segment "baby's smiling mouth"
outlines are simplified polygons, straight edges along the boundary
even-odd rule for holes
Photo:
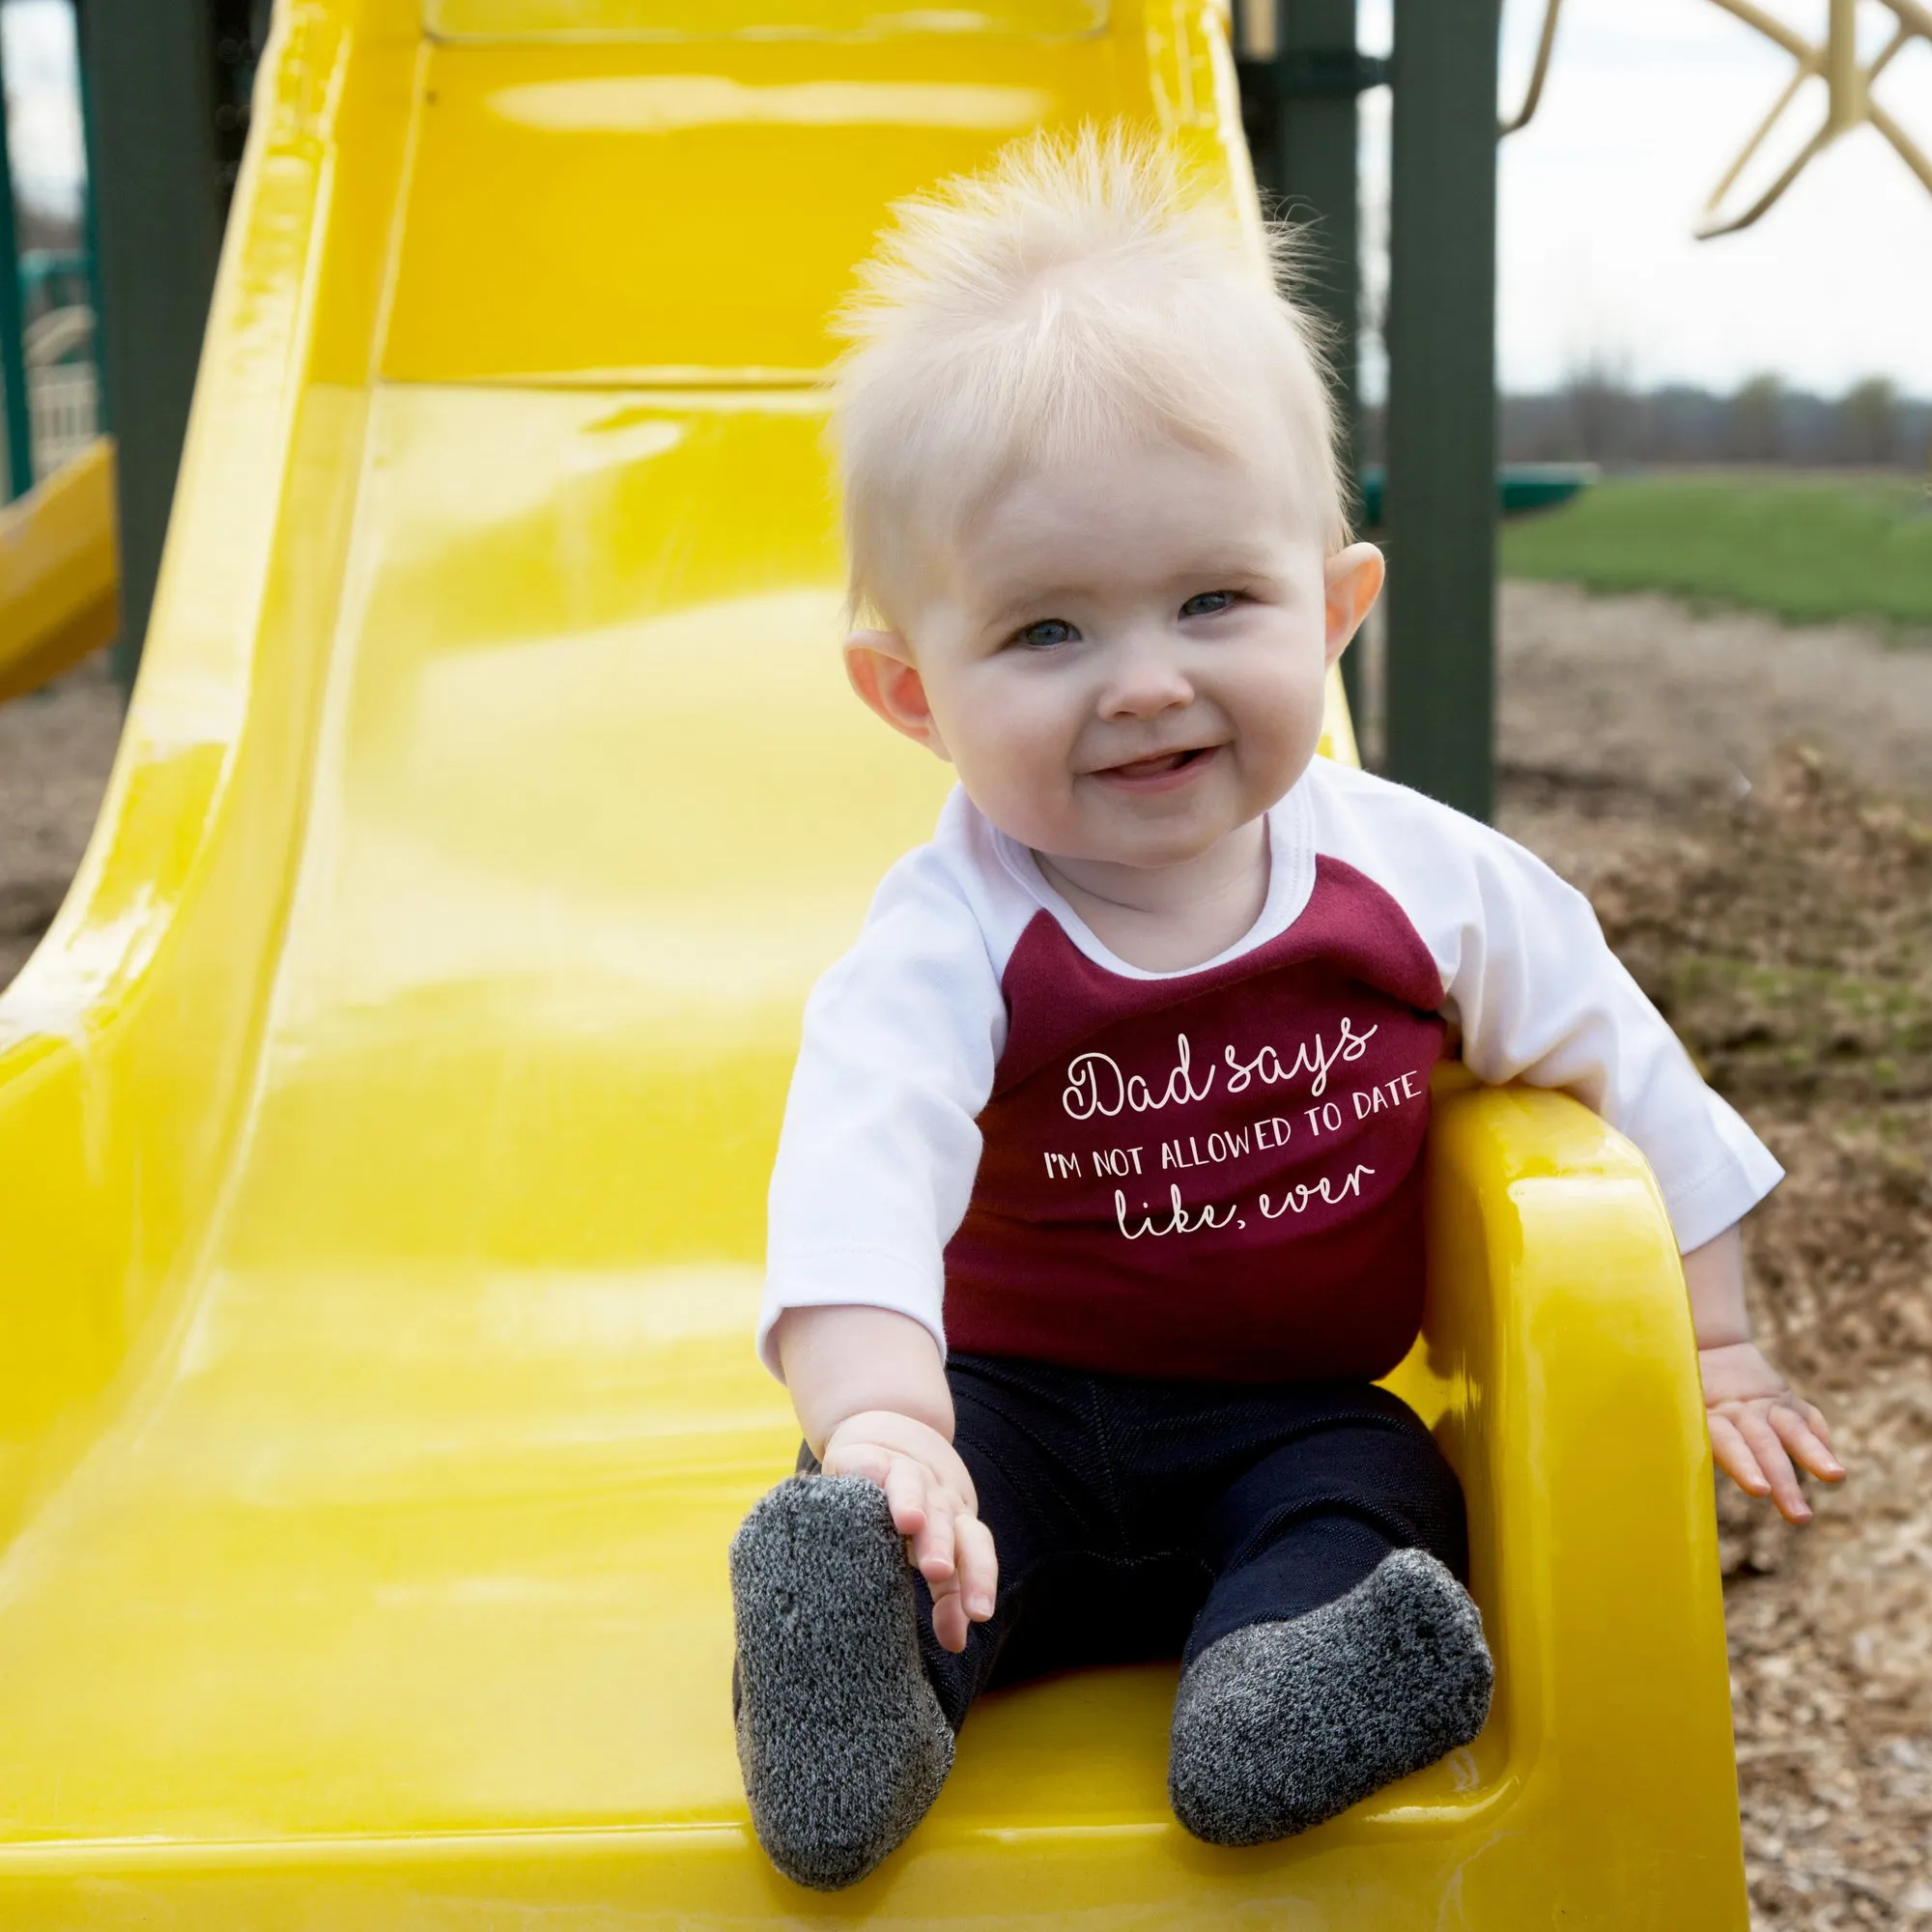
[[[1190,778],[1214,757],[1221,748],[1217,746],[1189,747],[1149,755],[1095,770],[1090,775],[1110,784],[1137,790],[1161,789]]]

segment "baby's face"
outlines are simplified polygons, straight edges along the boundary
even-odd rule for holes
[[[887,714],[955,765],[966,791],[994,825],[1052,858],[1153,867],[1186,863],[1268,809],[1304,772],[1321,734],[1326,668],[1351,629],[1330,643],[1321,535],[1287,475],[1163,443],[1126,456],[1030,472],[992,501],[964,530],[901,615],[910,668],[896,696],[925,709],[927,721]]]

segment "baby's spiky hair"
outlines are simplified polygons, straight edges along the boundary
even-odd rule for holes
[[[1044,462],[1099,460],[1153,436],[1220,455],[1254,458],[1286,449],[1298,483],[1296,506],[1331,551],[1349,540],[1336,454],[1336,425],[1317,324],[1294,303],[1292,238],[1284,229],[1242,222],[1227,198],[1189,177],[1172,147],[1136,131],[1087,128],[1074,134],[1039,132],[1007,147],[986,169],[901,202],[834,327],[848,346],[834,375],[834,428],[843,486],[852,608],[892,617],[913,560],[1012,478]]]

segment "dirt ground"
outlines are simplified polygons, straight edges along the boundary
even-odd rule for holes
[[[1690,616],[1658,598],[1588,599],[1562,585],[1504,586],[1500,821],[1590,894],[1613,944],[1718,1086],[1766,1137],[1791,1177],[1747,1226],[1757,1333],[1771,1354],[1827,1411],[1851,1479],[1837,1491],[1812,1486],[1817,1522],[1799,1533],[1727,1488],[1719,1498],[1747,1866],[1760,1932],[1932,1924],[1932,652],[1891,652],[1851,626],[1793,632],[1749,615]]]
[[[1759,1932],[1830,1932],[1849,1926],[1932,1926],[1932,652],[1889,650],[1854,626],[1791,632],[1752,615],[1691,615],[1659,598],[1588,599],[1562,584],[1506,584],[1503,596],[1499,814],[1504,827],[1590,892],[1613,943],[1718,1085],[1752,1119],[1791,1174],[1748,1229],[1759,1338],[1828,1412],[1852,1479],[1839,1491],[1814,1490],[1819,1520],[1800,1534],[1731,1492],[1719,1498],[1747,1863]],[[118,724],[118,702],[100,668],[90,667],[45,695],[0,708],[0,985],[14,973],[57,905],[99,804]]]
[[[120,730],[121,705],[103,653],[50,688],[0,706],[0,988],[14,976],[59,906],[98,813]]]

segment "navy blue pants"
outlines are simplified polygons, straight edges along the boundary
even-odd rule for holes
[[[956,1657],[936,1644],[922,1581],[923,1659],[944,1711],[956,1729],[980,1690],[1056,1670],[1177,1656],[1188,1662],[1221,1636],[1256,1622],[1293,1619],[1350,1591],[1394,1548],[1422,1547],[1464,1578],[1467,1537],[1461,1486],[1420,1418],[1387,1391],[1369,1383],[1263,1384],[1158,1380],[1095,1375],[1013,1359],[954,1355],[947,1368],[956,1412],[956,1445],[972,1476],[1001,1561],[996,1611]]]

